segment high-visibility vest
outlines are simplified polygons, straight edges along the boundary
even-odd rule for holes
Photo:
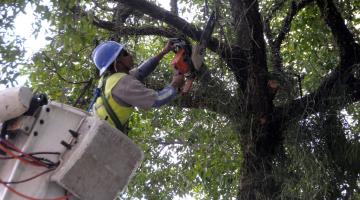
[[[100,88],[105,91],[104,92],[110,106],[120,121],[123,126],[126,124],[131,115],[134,110],[133,106],[128,106],[120,105],[116,102],[112,95],[112,90],[119,81],[127,74],[123,73],[115,73],[106,78],[105,85],[105,87],[103,87],[103,82],[104,84],[103,78],[105,77],[101,77],[98,88]],[[94,106],[96,115],[101,119],[108,121],[113,127],[116,127],[114,123],[109,115],[106,110],[101,97],[98,97]]]

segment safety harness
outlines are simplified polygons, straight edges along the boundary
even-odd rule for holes
[[[106,97],[104,92],[105,88],[105,87],[103,83],[102,95],[101,96],[104,106],[106,110],[109,115],[109,116],[114,123],[117,129],[118,129],[123,132],[124,132],[124,127],[115,113],[111,107]]]
[[[111,107],[107,98],[104,91],[105,91],[105,86],[108,75],[107,77],[106,74],[103,78],[102,85],[101,83],[101,88],[96,88],[95,91],[94,97],[92,100],[88,109],[88,112],[90,112],[95,102],[98,97],[101,97],[104,107],[110,118],[113,122],[116,128],[124,133],[125,129],[124,125],[122,125],[122,124],[117,116]]]

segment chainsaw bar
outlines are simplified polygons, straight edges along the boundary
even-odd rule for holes
[[[194,47],[191,56],[192,62],[196,70],[199,70],[202,65],[204,60],[206,47],[208,42],[210,39],[215,25],[216,19],[215,12],[213,11],[210,16],[207,23],[205,28],[203,32],[202,33],[199,44]]]

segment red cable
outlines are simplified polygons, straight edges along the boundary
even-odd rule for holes
[[[1,144],[0,145],[0,149],[6,153],[7,154],[15,158],[16,158],[25,163],[28,164],[39,166],[41,166],[37,163],[34,163],[23,158],[18,156],[13,153],[8,149]]]
[[[31,153],[27,153],[27,155],[34,157],[34,155],[44,155],[42,154],[46,155],[44,154],[53,155],[60,155],[60,153],[58,152],[33,152]],[[17,157],[7,156],[0,156],[1,161],[2,160],[6,160],[15,159],[18,157],[25,157],[25,155],[24,154],[20,154],[20,155],[15,156]]]
[[[24,155],[24,157],[30,159],[31,161],[25,159],[20,156],[17,155],[13,153],[7,148],[5,147],[0,143],[0,149],[2,150],[9,155],[20,160],[21,161],[27,164],[36,165],[34,166],[39,166],[48,167],[47,165],[35,159],[31,156],[25,153],[24,153],[14,145],[9,142],[2,140],[6,145],[11,147],[12,148],[16,151]]]
[[[23,158],[13,153],[8,149],[1,144],[0,145],[0,149],[6,153],[7,154],[13,157],[18,159],[24,163],[27,164],[38,166],[42,166],[47,167],[45,164],[38,162],[37,163],[34,159],[34,161],[30,161]]]
[[[7,154],[14,158],[18,159],[26,164],[30,164],[32,165],[39,166],[48,167],[47,165],[35,159],[31,156],[25,153],[24,153],[14,145],[9,142],[2,140],[6,145],[11,147],[12,148],[17,152],[23,154],[21,155],[17,155],[15,154],[7,148],[0,143],[0,150],[4,151]],[[0,179],[0,183],[3,185],[15,194],[28,200],[66,200],[72,195],[68,195],[54,198],[48,199],[41,199],[28,196],[22,193],[7,185],[8,184]],[[31,178],[35,178],[48,172],[48,170],[46,171],[41,173]],[[26,159],[24,159],[23,156],[26,158],[28,158]],[[28,160],[27,159],[30,159],[30,161]]]
[[[19,196],[20,196],[28,200],[66,200],[72,195],[68,195],[54,198],[48,199],[42,199],[31,197],[19,192],[13,188],[4,183],[1,179],[0,182],[0,183],[10,190],[12,192]]]
[[[56,169],[55,168],[51,168],[51,169],[46,170],[31,177],[23,180],[17,181],[11,181],[9,182],[1,181],[5,184],[18,184],[27,182],[32,180],[36,178],[52,171]]]
[[[32,165],[39,166],[48,167],[47,165],[43,163],[38,160],[34,159],[32,156],[25,153],[24,153],[14,145],[7,141],[3,140],[2,140],[6,145],[12,148],[19,153],[23,155],[17,155],[15,154],[7,148],[0,143],[0,150],[4,151],[5,153],[14,158],[18,159],[26,164],[30,164]],[[3,185],[15,194],[28,200],[66,200],[72,195],[68,195],[54,198],[48,199],[41,199],[28,196],[20,192],[9,186],[8,185],[8,184],[0,179],[0,183]],[[51,170],[47,170],[47,171],[41,173],[30,179],[35,178],[46,173],[50,171]],[[30,159],[30,161],[28,160],[26,159]],[[22,157],[24,156],[25,158]]]

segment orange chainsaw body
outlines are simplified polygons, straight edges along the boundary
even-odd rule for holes
[[[185,74],[189,72],[190,68],[188,61],[189,63],[189,61],[187,57],[186,52],[184,48],[180,48],[176,53],[176,54],[173,60],[172,59],[172,64],[176,70],[182,74]]]
[[[184,75],[186,79],[185,83],[181,90],[183,94],[188,93],[191,89],[194,81],[199,72],[198,71],[202,65],[204,60],[206,46],[211,37],[214,27],[216,19],[215,12],[213,11],[210,16],[200,38],[199,44],[193,48],[189,42],[184,39],[178,38],[173,38],[169,40],[174,44],[175,48],[174,52],[176,53],[172,61],[173,66],[177,72]]]

